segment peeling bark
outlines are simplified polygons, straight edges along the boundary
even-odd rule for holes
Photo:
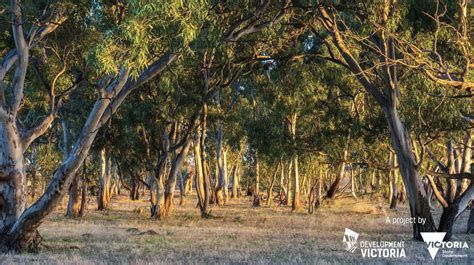
[[[16,221],[24,211],[26,206],[26,174],[23,162],[23,151],[21,148],[20,136],[14,120],[8,120],[0,125],[0,170],[3,176],[0,180],[0,235],[5,231],[12,227]]]

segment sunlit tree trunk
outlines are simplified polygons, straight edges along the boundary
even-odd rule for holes
[[[195,167],[194,172],[195,172],[194,177],[195,186],[198,199],[198,204],[201,210],[202,211],[205,205],[204,202],[204,184],[202,164],[201,160],[200,145],[198,141],[195,141],[193,145],[194,157],[194,163]]]
[[[158,211],[158,218],[163,218],[168,217],[172,210],[172,208],[174,191],[176,186],[177,179],[177,175],[181,173],[182,167],[184,160],[187,156],[191,143],[191,138],[188,136],[184,136],[187,138],[180,152],[175,157],[172,163],[167,182],[164,192],[164,207],[163,211]]]
[[[293,183],[292,178],[293,164],[293,160],[290,160],[287,171],[286,177],[287,185],[287,190],[286,188],[287,193],[286,200],[286,204],[287,206],[291,206],[292,204],[292,185]]]
[[[207,121],[207,104],[203,103],[201,118],[201,123],[197,130],[198,131],[197,136],[194,142],[195,173],[195,177],[196,189],[198,197],[198,205],[200,209],[202,219],[203,218],[208,218],[209,217],[210,183],[207,166],[206,160],[205,147],[206,131]]]
[[[351,193],[355,200],[357,200],[356,189],[356,179],[355,179],[353,166],[351,163],[350,168],[351,185]]]
[[[381,175],[380,171],[379,170],[376,174],[375,179],[376,177],[375,182],[375,190],[377,193],[380,189]]]
[[[66,215],[70,218],[76,218],[81,216],[82,201],[83,183],[83,178],[80,176],[75,176],[70,189],[69,194],[69,198],[67,210],[67,214]]]
[[[150,204],[151,202],[150,209],[151,217],[156,216],[157,205],[157,201],[158,183],[157,179],[154,176],[150,181]]]
[[[279,172],[279,169],[281,165],[281,160],[277,165],[271,179],[269,187],[267,191],[267,199],[266,203],[267,205],[271,205],[273,200],[273,190],[277,176]]]
[[[300,205],[300,197],[299,178],[299,170],[298,155],[295,155],[293,159],[293,172],[292,182],[293,180],[292,186],[293,190],[292,195],[292,210],[294,211],[299,209]]]
[[[226,168],[226,152],[223,146],[223,126],[221,123],[218,127],[217,139],[216,144],[216,165],[217,163],[216,170],[216,203],[219,205],[224,205],[225,203],[224,195],[225,191],[227,175]]]
[[[345,161],[347,158],[348,151],[346,147],[343,152],[343,155],[342,160],[344,161],[339,162],[338,170],[336,173],[336,177],[334,181],[333,181],[326,194],[326,196],[328,199],[333,198],[339,188],[340,183],[345,174],[345,168],[346,166]]]
[[[253,205],[255,207],[259,207],[260,205],[260,179],[259,162],[257,150],[254,150],[254,167],[255,185]]]
[[[225,175],[224,182],[224,203],[225,205],[228,201],[230,196],[229,193],[229,178],[227,160],[227,150],[225,150],[223,154],[223,159],[224,177]]]
[[[202,171],[203,175],[204,193],[204,199],[201,211],[201,216],[205,218],[209,218],[209,205],[211,189],[210,176],[210,171],[207,160],[206,155],[205,146],[207,130],[207,117],[208,107],[206,103],[203,106],[202,116],[201,129],[200,151],[201,155]]]
[[[401,181],[399,182],[400,186],[400,196],[399,201],[404,204],[406,201],[406,193],[405,186],[403,181]],[[430,196],[426,196],[428,197],[428,201],[431,202],[431,195],[428,195]],[[399,174],[398,172],[397,174]]]
[[[110,187],[109,189],[110,181],[110,160],[106,153],[105,148],[100,149],[99,159],[100,169],[99,182],[98,205],[98,209],[100,210],[104,210],[108,208],[109,206],[109,197]]]
[[[151,190],[153,196],[151,198],[151,217],[158,217],[162,215],[164,204],[164,188],[163,179],[165,174],[165,170],[169,154],[168,149],[169,151],[170,144],[167,133],[163,130],[161,141],[160,151],[156,167],[155,168],[155,172],[154,179],[152,183]]]

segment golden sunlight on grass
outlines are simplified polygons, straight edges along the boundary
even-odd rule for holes
[[[70,220],[63,216],[64,205],[48,218],[40,229],[48,248],[37,254],[0,255],[0,264],[18,263],[27,264],[89,264],[104,263],[115,264],[132,263],[137,264],[162,263],[262,263],[266,264],[283,263],[312,263],[325,264],[375,261],[406,262],[422,262],[429,258],[425,243],[411,241],[411,226],[405,225],[385,224],[386,217],[408,217],[408,208],[404,204],[397,211],[389,210],[383,201],[368,195],[360,198],[357,203],[350,197],[343,197],[330,201],[313,215],[309,215],[304,212],[291,213],[287,207],[276,206],[253,208],[250,196],[232,200],[225,206],[212,208],[212,219],[200,219],[199,210],[195,208],[195,197],[191,196],[185,206],[174,205],[174,215],[165,220],[159,221],[149,218],[148,201],[130,201],[126,196],[116,196],[112,202],[112,210],[96,211],[94,205],[90,205],[86,216],[81,220]],[[407,258],[402,260],[390,259],[364,260],[358,252],[352,253],[345,252],[342,240],[345,227],[359,232],[362,240],[405,240]],[[457,238],[470,242],[471,238],[456,233]],[[456,232],[461,232],[465,227],[460,225],[454,228]],[[467,214],[456,224],[465,224]],[[474,256],[471,250],[470,257]]]

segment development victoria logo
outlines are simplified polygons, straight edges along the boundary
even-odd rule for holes
[[[434,260],[440,248],[442,249],[442,257],[467,257],[467,254],[455,254],[453,249],[468,249],[469,247],[466,241],[446,241],[448,242],[443,241],[446,234],[445,232],[420,232],[423,239],[427,244],[427,248],[433,260]]]
[[[352,253],[357,249],[357,241],[359,234],[350,229],[346,228],[345,227],[345,231],[343,241],[344,242],[347,244],[347,247],[344,249]]]
[[[404,247],[404,241],[358,241],[359,237],[359,233],[345,227],[343,241],[346,245],[345,250],[349,252],[354,253],[358,247],[363,258],[402,258],[406,257]]]

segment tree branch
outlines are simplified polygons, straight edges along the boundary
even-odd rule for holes
[[[40,19],[39,25],[34,25],[39,28],[35,30],[31,30],[28,39],[28,49],[30,49],[36,45],[48,34],[52,32],[68,18],[65,14],[67,10],[58,6],[58,8],[54,7],[44,12],[43,16]],[[18,54],[17,49],[11,49],[0,64],[0,81],[4,79],[7,73],[18,59]]]
[[[270,1],[268,1],[261,6],[257,8],[255,14],[248,15],[243,19],[237,22],[227,33],[224,39],[227,42],[234,42],[238,40],[242,37],[246,35],[260,31],[267,27],[270,27],[278,23],[285,17],[288,7],[289,1],[285,1],[285,3],[283,7],[275,16],[268,20],[259,23],[262,14],[267,11]],[[247,23],[247,25],[241,26]]]
[[[43,120],[42,122],[35,127],[27,131],[22,135],[21,139],[21,143],[23,152],[25,152],[32,142],[46,132],[53,121],[54,117],[53,113],[49,113]]]
[[[434,176],[442,177],[448,179],[474,179],[474,174],[468,173],[469,172],[457,173],[451,174],[443,172],[437,172],[429,170],[426,170],[427,173]]]
[[[427,178],[435,196],[440,203],[444,208],[447,208],[449,206],[448,204],[441,193],[438,189],[432,177],[428,175],[426,175],[426,179]]]
[[[347,64],[350,68],[352,73],[356,76],[357,79],[364,87],[377,101],[381,106],[387,106],[388,102],[387,98],[374,86],[367,76],[365,72],[353,56],[350,51],[347,47],[341,35],[336,22],[335,19],[330,16],[324,7],[321,4],[318,9],[322,17],[322,21],[321,22],[326,29],[330,32],[334,44],[344,59]]]
[[[21,0],[12,0],[12,28],[15,45],[17,51],[18,57],[18,61],[15,72],[12,85],[13,91],[12,99],[10,109],[11,109],[11,113],[14,117],[18,111],[20,107],[21,102],[23,98],[23,92],[28,62],[29,47],[28,47],[24,36],[23,29],[23,24],[20,4]]]
[[[104,114],[101,119],[100,126],[107,122],[111,116],[118,108],[124,100],[128,94],[129,94],[135,89],[164,71],[166,68],[178,58],[178,54],[170,52],[166,53],[144,70],[136,80],[128,79],[124,87],[113,99],[107,110]]]

